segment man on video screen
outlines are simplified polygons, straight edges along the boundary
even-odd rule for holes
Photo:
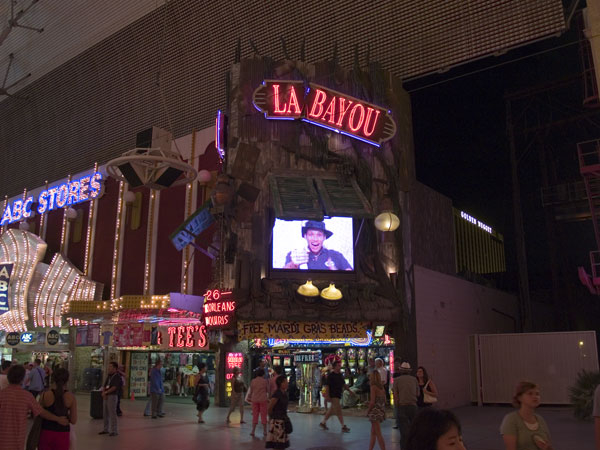
[[[352,268],[343,255],[339,252],[323,247],[324,241],[334,234],[326,228],[324,222],[308,220],[302,228],[302,237],[306,239],[307,247],[292,250],[287,254],[284,268],[289,269],[314,270],[352,270]]]

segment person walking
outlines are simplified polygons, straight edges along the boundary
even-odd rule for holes
[[[118,397],[117,406],[117,416],[120,417],[122,416],[122,411],[120,406],[121,404],[121,400],[124,394],[126,387],[125,367],[122,365],[120,365],[118,371],[119,374],[121,378],[122,386],[120,393]]]
[[[600,450],[600,385],[595,388],[593,407],[593,411],[592,415],[594,418],[594,424],[595,436],[596,450]]]
[[[0,368],[0,390],[4,389],[5,388],[9,385],[7,377],[8,370],[10,369],[11,365],[11,361],[3,360],[2,361]]]
[[[463,442],[460,422],[451,411],[428,408],[419,413],[411,425],[407,440],[406,447],[402,447],[402,450],[466,450]]]
[[[60,425],[64,426],[68,425],[69,421],[66,417],[59,417],[49,411],[44,409],[35,400],[30,393],[23,389],[21,385],[25,377],[25,368],[21,365],[12,365],[8,371],[7,376],[9,384],[5,389],[0,390],[0,450],[20,450],[25,447],[26,435],[28,426],[27,419],[28,412],[31,412],[34,417],[39,415],[44,419],[56,422]]]
[[[419,366],[416,371],[416,375],[419,387],[419,395],[417,401],[417,405],[419,409],[430,407],[436,400],[437,402],[438,391],[436,386],[430,378],[426,370],[423,366]]]
[[[41,367],[41,361],[38,357],[34,362],[33,366],[29,373],[25,382],[28,387],[28,391],[36,398],[41,392],[45,390],[45,379],[46,375],[44,371]]]
[[[385,366],[384,362],[382,358],[375,358],[375,366],[376,366],[375,370],[379,372],[382,385],[385,392],[386,398],[386,402],[389,401],[389,371]]]
[[[116,407],[118,399],[118,394],[122,387],[121,377],[118,373],[118,363],[111,361],[108,367],[108,374],[102,389],[103,405],[103,412],[104,426],[103,431],[97,433],[101,435],[107,434],[112,437],[118,436],[118,424]]]
[[[288,398],[287,392],[288,382],[286,375],[279,375],[275,381],[277,388],[271,395],[271,398],[268,406],[269,424],[265,448],[284,449],[290,446],[286,422],[289,422],[289,417],[287,416]]]
[[[70,424],[76,425],[77,419],[77,404],[75,396],[65,389],[67,383],[69,378],[69,372],[65,369],[60,367],[55,369],[51,377],[52,389],[44,392],[40,395],[39,403],[43,408],[57,416],[64,416],[68,417]],[[69,450],[70,442],[70,425],[63,426],[53,421],[44,419],[41,425],[41,430],[39,439],[38,450]]]
[[[245,423],[243,419],[244,413],[244,394],[247,390],[246,386],[240,375],[240,367],[233,367],[232,391],[230,401],[230,406],[229,411],[226,418],[226,423],[230,423],[230,417],[232,412],[239,406],[240,412],[240,424]]]
[[[385,450],[385,442],[381,430],[381,424],[385,419],[385,408],[387,400],[381,379],[380,372],[375,369],[370,376],[370,400],[367,415],[371,424],[371,429],[369,450],[373,450],[375,446],[376,440],[382,450]]]
[[[540,405],[540,394],[539,387],[534,383],[527,381],[522,381],[517,384],[513,398],[513,406],[518,410],[506,415],[503,420],[500,429],[502,435],[506,450],[552,450],[552,446],[550,442],[550,433],[547,425],[544,419],[539,415],[535,413],[536,408]]]
[[[252,430],[250,434],[253,438],[255,435],[255,430],[260,416],[263,427],[263,435],[267,436],[267,419],[268,397],[268,393],[269,385],[268,380],[264,378],[264,369],[260,368],[255,372],[255,378],[251,381],[249,399],[252,406],[252,412],[253,416],[252,423]]]
[[[155,365],[151,371],[150,376],[151,409],[151,415],[152,419],[156,419],[159,417],[164,417],[163,411],[164,395],[164,389],[161,370],[162,366],[162,361],[158,358]]]
[[[209,389],[209,381],[206,375],[207,368],[205,363],[200,362],[198,365],[199,372],[195,387],[194,396],[196,404],[197,413],[198,419],[198,423],[206,423],[203,419],[203,414],[208,408],[210,404],[209,397],[210,392]]]
[[[417,413],[417,398],[419,393],[419,389],[417,379],[411,375],[412,370],[409,362],[402,362],[399,367],[400,375],[394,379],[393,388],[393,394],[396,417],[396,424],[401,434],[401,449],[405,449],[407,444],[407,440],[411,422],[413,421]]]
[[[327,430],[328,428],[326,424],[330,416],[334,414],[337,416],[342,426],[342,432],[350,432],[350,428],[345,425],[342,413],[341,402],[342,394],[344,390],[348,391],[355,395],[348,387],[345,383],[344,377],[341,373],[341,362],[336,360],[332,365],[332,370],[327,377],[325,394],[324,398],[332,404],[327,411],[323,420],[319,425],[322,429]]]
[[[278,388],[277,389],[276,381],[279,376],[283,374],[283,367],[279,365],[273,367],[273,370],[269,379],[269,387],[268,394],[269,392],[269,397],[274,393],[276,392]]]

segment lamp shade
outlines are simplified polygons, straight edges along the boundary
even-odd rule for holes
[[[389,211],[384,211],[376,217],[374,222],[377,229],[384,232],[396,230],[400,224],[400,219],[393,212]]]
[[[198,172],[198,181],[203,184],[210,182],[212,178],[212,175],[209,170],[203,169]]]
[[[331,283],[329,286],[321,291],[321,297],[327,300],[340,300],[343,296],[341,291],[335,287],[335,284]]]
[[[316,286],[315,287],[310,279],[306,283],[298,287],[297,292],[301,295],[307,297],[315,297],[319,295],[319,290]]]

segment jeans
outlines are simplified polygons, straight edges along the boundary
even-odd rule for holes
[[[103,411],[104,429],[103,431],[111,433],[118,433],[117,414],[116,407],[118,399],[118,395],[105,395],[103,402]]]
[[[416,415],[418,410],[416,405],[398,405],[395,407],[396,413],[396,422],[401,436],[401,449],[406,449],[407,440],[411,422],[413,421]]]
[[[163,410],[164,394],[160,393],[151,393],[151,409],[152,417],[156,417],[158,415],[163,415]]]

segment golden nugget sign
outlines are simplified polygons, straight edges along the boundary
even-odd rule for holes
[[[363,338],[367,336],[368,322],[307,322],[285,321],[238,321],[238,335],[239,339],[268,339],[272,338],[281,339],[328,339],[351,338]]]
[[[289,120],[299,119],[351,137],[379,147],[383,142],[391,139],[396,134],[396,125],[388,110],[384,108],[310,82],[306,88],[304,81],[292,80],[266,80],[254,92],[253,101],[256,108],[265,114],[266,119]]]

